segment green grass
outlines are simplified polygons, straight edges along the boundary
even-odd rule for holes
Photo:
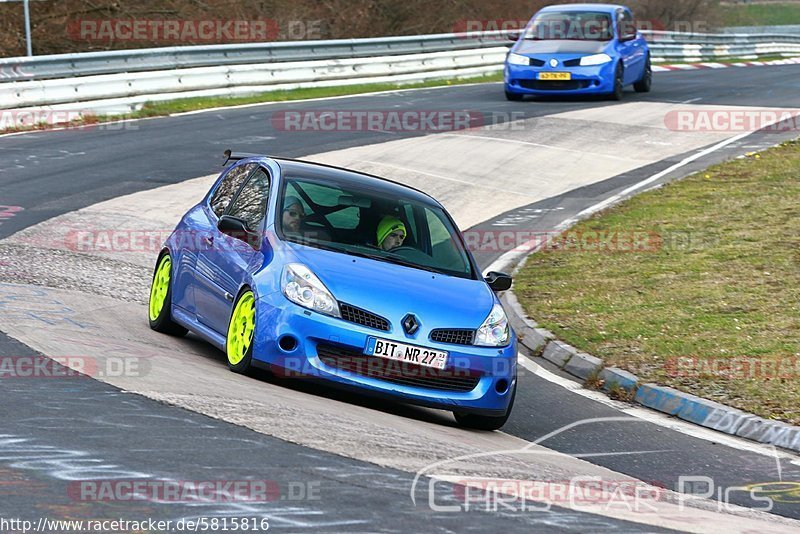
[[[488,83],[502,81],[502,73],[483,76],[402,84],[394,83],[381,83],[275,91],[240,97],[211,97],[189,98],[159,102],[146,102],[140,110],[125,115],[105,116],[90,116],[83,120],[74,121],[71,126],[77,126],[129,119],[163,116],[177,113],[230,106],[275,102],[281,102],[317,98],[353,95],[400,89],[428,88],[473,83]],[[5,133],[45,129],[65,126],[61,125],[52,126],[44,123],[30,126],[2,129],[0,133]]]
[[[786,3],[784,4],[768,4],[734,5],[720,6],[719,9],[724,26],[760,26],[800,24],[800,3]]]
[[[667,385],[768,417],[800,424],[800,203],[800,140],[755,155],[716,166],[703,172],[637,197],[579,224],[548,250],[532,255],[515,280],[515,291],[529,315],[563,340],[612,364],[638,374],[640,379]],[[593,231],[618,231],[624,236],[643,231],[647,237],[643,251],[629,252],[611,247],[593,251],[579,243]],[[725,370],[726,364],[740,366],[731,372]],[[767,366],[782,365],[780,373]]]
[[[146,104],[139,113],[143,116],[162,115],[217,107],[270,102],[277,102],[360,94],[391,90],[435,87],[473,83],[485,83],[502,81],[502,73],[492,75],[451,80],[436,80],[405,84],[390,83],[370,84],[302,89],[269,92],[251,96],[233,97],[213,97],[193,98]]]

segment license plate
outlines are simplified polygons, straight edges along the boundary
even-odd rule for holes
[[[567,72],[541,72],[537,74],[539,80],[571,80],[571,73]]]
[[[435,368],[440,370],[445,368],[448,354],[447,352],[430,349],[401,343],[394,341],[371,337],[368,340],[365,354],[422,366]]]

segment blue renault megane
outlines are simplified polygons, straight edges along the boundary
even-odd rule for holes
[[[381,397],[452,411],[460,425],[481,429],[497,429],[503,425],[511,412],[516,389],[516,338],[496,294],[511,287],[511,277],[495,271],[482,276],[451,217],[437,201],[418,190],[385,179],[320,164],[262,156],[234,155],[227,151],[227,160],[233,160],[204,198],[184,215],[157,258],[149,302],[149,322],[154,331],[183,336],[189,329],[225,352],[230,370],[242,374],[257,366],[284,376],[306,377]]]
[[[522,33],[508,36],[515,42],[507,56],[504,71],[505,94],[508,100],[521,100],[525,95],[582,94],[601,94],[620,101],[625,86],[632,85],[637,92],[650,92],[652,80],[651,58],[647,43],[637,30],[630,10],[624,6],[601,4],[569,4],[549,6],[536,13]]]

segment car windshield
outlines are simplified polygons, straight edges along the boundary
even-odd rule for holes
[[[280,198],[276,224],[283,239],[314,247],[462,278],[475,278],[472,266],[455,227],[448,215],[436,205],[418,200],[412,194],[407,197],[398,196],[395,190],[389,199],[385,191],[357,183],[341,183],[314,176],[287,176]]]
[[[613,38],[613,25],[610,15],[606,13],[586,11],[565,11],[563,12],[549,12],[537,14],[526,29],[525,39],[534,40],[576,40],[607,41]]]

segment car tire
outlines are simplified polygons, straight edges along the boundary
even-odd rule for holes
[[[505,96],[508,101],[522,101],[524,96],[524,95],[511,92],[510,92],[506,90],[505,92]]]
[[[164,252],[159,257],[155,266],[148,305],[148,315],[150,328],[158,332],[179,337],[186,335],[188,330],[184,327],[174,322],[171,315],[172,289],[172,281],[171,274],[172,260],[169,252]]]
[[[621,62],[617,64],[615,71],[614,84],[614,89],[609,95],[610,100],[618,101],[622,100],[623,96],[624,84],[624,72],[623,67]]]
[[[634,90],[639,93],[646,93],[650,92],[652,83],[652,69],[650,57],[648,54],[644,71],[642,78],[634,84]]]
[[[454,412],[454,417],[459,425],[466,428],[491,431],[500,429],[507,421],[512,411],[516,392],[516,382],[515,380],[514,390],[511,395],[511,400],[505,414],[501,416],[487,416],[458,412]]]
[[[256,307],[254,293],[250,288],[244,288],[235,302],[229,323],[226,339],[226,355],[229,368],[233,372],[241,374],[248,374],[252,369],[251,365],[253,350],[256,314]]]

